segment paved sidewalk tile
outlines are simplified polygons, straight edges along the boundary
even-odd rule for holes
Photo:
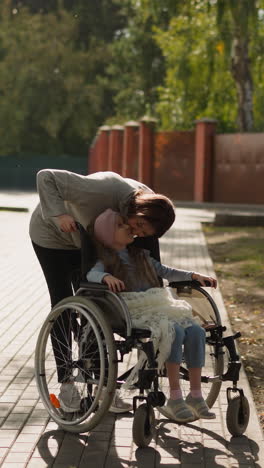
[[[227,384],[223,384],[214,407],[217,419],[209,421],[197,421],[184,425],[178,425],[168,420],[156,410],[156,432],[148,448],[138,449],[132,439],[133,415],[122,416],[109,414],[89,434],[70,434],[59,429],[55,422],[51,421],[39,399],[34,377],[34,350],[39,329],[49,309],[49,301],[47,289],[41,270],[34,255],[28,235],[28,225],[31,211],[37,200],[37,195],[33,193],[0,193],[0,205],[29,207],[29,212],[0,212],[0,238],[1,252],[0,275],[1,280],[0,301],[1,326],[0,337],[0,466],[4,468],[20,467],[39,468],[45,467],[60,468],[120,468],[124,467],[145,468],[167,468],[172,467],[193,468],[197,467],[208,468],[264,467],[264,453],[263,434],[260,428],[251,393],[246,376],[242,370],[240,382],[249,401],[251,410],[250,422],[246,432],[242,437],[234,438],[229,434],[225,422],[227,405],[226,396]],[[213,275],[213,265],[208,253],[204,237],[201,229],[200,220],[212,219],[212,213],[205,209],[195,210],[190,207],[177,209],[177,218],[174,227],[161,239],[162,259],[164,263],[179,268],[194,270]],[[230,325],[224,305],[220,290],[209,291],[216,303],[221,314],[223,324],[230,330]],[[136,361],[137,357],[134,351],[128,358],[122,369]]]

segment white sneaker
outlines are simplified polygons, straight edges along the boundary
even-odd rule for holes
[[[123,400],[119,395],[119,391],[117,389],[116,391],[113,400],[109,409],[109,412],[116,413],[125,413],[130,411],[133,409],[133,405]],[[103,400],[105,396],[106,388],[104,387],[100,395],[99,401]],[[97,389],[96,387],[95,392],[96,394]]]
[[[132,404],[125,401],[120,397],[118,390],[116,390],[112,403],[109,409],[110,412],[115,413],[125,413],[130,411],[133,409],[133,405]]]
[[[77,388],[74,383],[62,383],[60,388],[60,392],[58,396],[59,401],[62,409],[66,412],[72,412],[79,411],[81,399],[80,394]]]

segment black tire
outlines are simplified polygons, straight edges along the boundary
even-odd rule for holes
[[[155,416],[154,411],[152,406],[149,406],[145,403],[139,406],[135,412],[134,416],[132,432],[133,432],[133,439],[135,443],[139,448],[143,448],[148,446],[154,434],[155,428]]]
[[[227,409],[226,418],[226,422],[228,430],[232,436],[241,436],[246,430],[248,425],[250,414],[250,409],[249,404],[247,398],[243,395],[239,395],[234,398],[229,400]]]
[[[116,387],[117,369],[117,354],[112,329],[104,317],[103,311],[88,298],[73,296],[65,299],[57,304],[50,313],[41,328],[37,342],[35,356],[35,370],[36,380],[40,396],[45,407],[53,420],[66,431],[78,433],[89,431],[97,425],[110,407]],[[70,413],[65,413],[59,406],[58,396],[60,385],[57,376],[57,367],[54,357],[54,338],[56,343],[56,334],[54,330],[54,323],[59,323],[60,331],[63,335],[63,342],[58,338],[58,348],[63,349],[63,366],[71,371],[71,377],[82,399],[80,410]],[[84,323],[89,331],[87,344],[83,353],[80,339]],[[64,319],[66,310],[69,320],[66,328]],[[99,398],[105,387],[103,398]],[[53,340],[53,347],[51,343],[51,333]]]

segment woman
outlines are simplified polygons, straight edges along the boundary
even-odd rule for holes
[[[81,265],[80,236],[76,225],[76,221],[87,227],[91,226],[100,213],[109,208],[122,214],[127,220],[133,235],[147,239],[136,240],[137,244],[151,251],[151,255],[159,261],[159,251],[157,238],[162,236],[174,222],[175,216],[173,204],[167,197],[152,192],[150,188],[135,180],[124,178],[114,172],[100,172],[86,176],[62,170],[44,169],[37,174],[37,186],[40,202],[32,214],[30,224],[30,235],[34,249],[44,274],[49,291],[52,307],[64,298],[72,295],[77,286],[74,282],[74,275]],[[62,385],[66,409],[75,411],[79,403],[78,395],[73,394],[73,386],[68,385],[63,369],[63,355],[54,349],[58,370],[58,378]],[[112,409],[122,413],[122,403],[123,403],[123,411],[128,411],[128,406],[117,399],[116,404]]]

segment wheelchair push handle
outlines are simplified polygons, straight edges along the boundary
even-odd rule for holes
[[[191,287],[202,287],[201,283],[199,281],[195,280],[191,280],[187,281],[181,281],[173,282],[169,283],[169,286],[173,288],[188,286]],[[205,287],[211,287],[211,283],[209,281],[205,281]]]
[[[87,233],[86,232],[86,231],[82,224],[77,221],[75,221],[76,226],[78,230],[80,233],[81,234]]]
[[[192,285],[202,287],[210,287],[212,286],[210,282],[211,281],[205,280],[204,281],[205,285],[203,285],[197,280],[192,280],[191,283]]]
[[[205,280],[204,283],[205,281],[205,286],[207,287],[211,287],[211,285],[210,281]]]
[[[80,234],[81,246],[81,274],[82,280],[86,280],[86,275],[88,271],[92,268],[96,261],[96,249],[94,245],[93,241],[91,237],[87,231],[83,226],[82,224],[76,221],[75,222],[76,226]]]

